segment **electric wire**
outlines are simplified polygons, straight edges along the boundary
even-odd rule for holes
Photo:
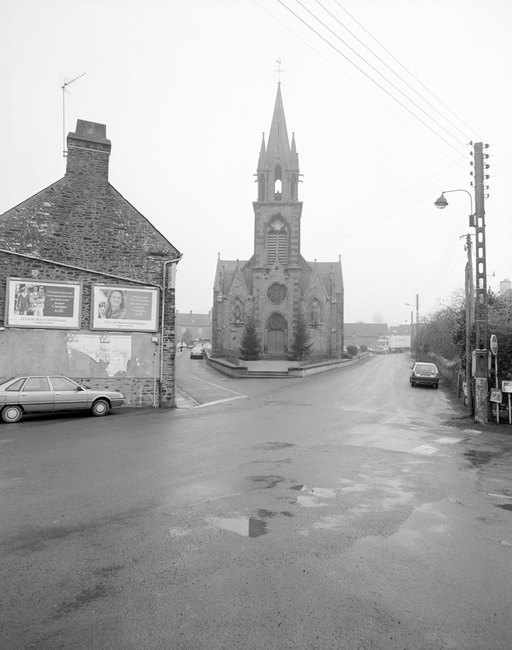
[[[341,56],[358,70],[373,83],[377,86],[427,128],[450,147],[457,150],[455,146],[417,115],[408,107],[374,79],[348,57],[344,54],[317,31],[302,18],[291,9],[281,0],[277,0],[277,1],[313,32],[333,49]],[[458,142],[462,144],[453,134],[451,137]]]
[[[426,135],[414,127],[411,123],[406,121],[404,118],[383,102],[375,95],[365,88],[353,78],[349,76],[334,63],[311,45],[309,42],[304,39],[255,0],[252,0],[254,4],[267,14],[278,23],[330,65],[353,83],[364,92],[370,96],[373,100],[377,102],[401,121],[409,128],[431,145],[443,153],[445,153],[436,143],[426,137]],[[453,148],[453,144],[449,146]]]
[[[431,91],[409,70],[383,45],[360,23],[340,4],[338,0],[334,0],[339,7],[360,27],[394,60],[417,82],[448,111],[463,125],[472,132],[476,133],[458,116]],[[479,135],[479,140],[483,140]],[[460,129],[457,130],[462,133]]]
[[[462,144],[453,134],[412,99],[361,55],[313,13],[311,10],[304,6],[300,0],[295,1],[301,6],[325,28],[347,47],[367,65],[410,102],[436,124],[458,142]],[[418,92],[411,88],[424,101],[435,110],[439,113],[439,111],[426,100],[420,96]],[[455,128],[466,138],[469,139],[460,129],[447,120]],[[334,18],[335,17],[316,0],[317,3]],[[373,55],[386,65],[383,61],[368,48],[367,48]],[[397,75],[405,84],[411,86]],[[395,75],[393,70],[387,66]],[[445,116],[441,116],[446,120]]]
[[[414,190],[407,195],[403,192],[399,197],[391,197],[387,200],[357,213],[347,221],[328,229],[323,229],[321,233],[308,237],[308,246],[314,246],[316,251],[321,250],[324,242],[328,244],[323,249],[331,246],[335,237],[347,239],[359,233],[372,228],[378,223],[390,219],[395,215],[409,209],[415,205],[424,202],[427,196],[431,197],[433,188],[439,186],[439,182],[434,180],[427,186]],[[452,178],[454,184],[461,180],[460,175],[455,180],[455,174],[461,173],[456,170],[451,174],[443,177],[445,181]]]

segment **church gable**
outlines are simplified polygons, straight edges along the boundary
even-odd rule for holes
[[[304,293],[303,297],[305,313],[307,322],[314,324],[319,324],[327,320],[327,316],[325,312],[329,304],[329,296],[322,280],[315,265],[309,279],[309,282]]]
[[[286,282],[287,278],[287,275],[283,267],[279,261],[275,261],[272,266],[268,274],[268,279],[269,283],[276,282]]]
[[[227,289],[226,296],[230,311],[231,322],[238,323],[245,322],[250,313],[249,299],[250,295],[238,261],[236,267],[231,279],[230,285]]]

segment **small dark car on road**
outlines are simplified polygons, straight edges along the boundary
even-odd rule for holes
[[[2,420],[7,423],[16,423],[26,414],[37,414],[67,411],[88,410],[95,416],[104,416],[113,408],[122,406],[124,399],[121,392],[96,390],[89,389],[62,375],[51,375],[47,376],[26,376],[9,379],[0,384],[0,412]]]
[[[439,381],[439,373],[435,363],[417,362],[411,367],[410,382],[412,388],[418,384],[431,385],[437,390],[440,379]]]

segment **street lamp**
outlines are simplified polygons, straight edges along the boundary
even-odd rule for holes
[[[464,191],[470,196],[471,204],[470,226],[475,228],[476,234],[476,303],[475,310],[476,342],[474,374],[475,378],[475,420],[484,425],[488,420],[488,365],[487,332],[488,327],[486,257],[484,196],[483,147],[482,143],[475,143],[474,147],[475,208],[474,214],[471,192],[461,189],[444,191],[434,203],[438,209],[443,209],[449,204],[444,195],[449,192]],[[470,312],[467,306],[466,321],[466,371],[468,386],[468,404],[470,395],[469,382],[470,377],[468,356]],[[470,261],[470,248],[468,235],[468,257]],[[468,291],[465,298],[468,306]]]
[[[462,191],[468,194],[469,198],[470,198],[471,210],[469,217],[469,226],[474,228],[474,222],[473,205],[472,196],[470,192],[464,189],[456,189],[444,191],[438,199],[433,204],[439,209],[444,209],[449,205],[447,200],[444,195],[451,192],[457,192]]]

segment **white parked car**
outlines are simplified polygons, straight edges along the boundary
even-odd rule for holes
[[[0,412],[2,420],[7,423],[16,423],[26,414],[38,414],[67,411],[88,410],[95,416],[105,416],[110,409],[122,406],[124,398],[120,392],[96,390],[89,389],[62,375],[54,375],[44,376],[38,375],[12,378],[0,384]]]

